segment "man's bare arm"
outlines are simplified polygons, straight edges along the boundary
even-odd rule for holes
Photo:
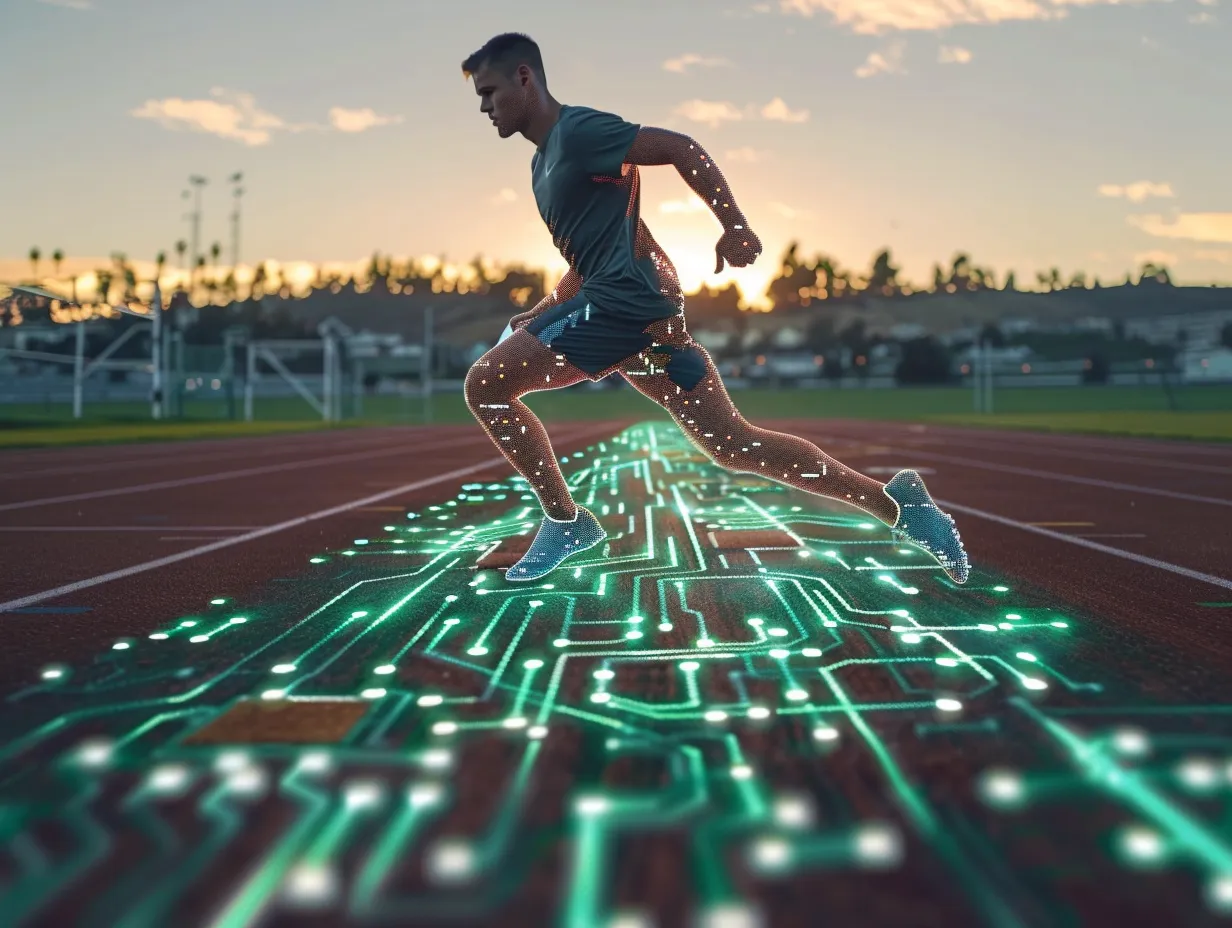
[[[679,133],[652,127],[641,127],[625,159],[626,163],[638,165],[673,165],[688,185],[708,204],[725,231],[742,230],[747,228],[745,217],[736,205],[728,183],[709,155],[694,139]]]

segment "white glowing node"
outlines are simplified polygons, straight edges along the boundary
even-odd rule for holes
[[[548,734],[548,730],[546,726],[536,725],[528,729],[527,734],[528,737],[534,739],[542,739]]]
[[[88,766],[100,766],[106,764],[111,758],[113,749],[111,742],[101,739],[92,739],[81,743],[77,755],[81,764]]]
[[[935,701],[936,708],[942,711],[955,712],[962,709],[962,703],[956,699],[946,698],[940,698]]]
[[[293,867],[287,875],[284,890],[289,901],[301,904],[319,904],[328,902],[333,898],[337,890],[337,877],[331,869],[321,865],[304,863]]]
[[[768,870],[780,869],[784,867],[790,862],[791,854],[791,847],[786,841],[776,838],[764,838],[757,841],[752,847],[752,859],[758,867]]]
[[[298,764],[299,769],[306,772],[317,773],[323,772],[329,769],[331,765],[330,755],[322,751],[311,751],[302,755]]]
[[[994,770],[986,773],[982,781],[982,787],[985,797],[992,802],[1007,804],[1016,803],[1022,799],[1025,791],[1022,779],[1016,772],[1007,770]]]
[[[456,723],[447,721],[442,721],[433,724],[432,729],[433,733],[439,735],[447,735],[455,733],[458,727]]]
[[[580,797],[576,802],[576,808],[579,814],[588,815],[595,815],[600,814],[608,810],[610,806],[609,802],[605,797],[597,796],[588,796],[586,797]]]
[[[816,740],[823,741],[835,741],[839,736],[839,732],[835,729],[825,725],[816,727],[813,731],[813,736]]]
[[[464,881],[474,873],[475,857],[471,844],[461,840],[443,840],[434,847],[428,857],[427,868],[430,876],[440,882],[457,882]]]
[[[450,751],[442,749],[435,749],[423,752],[421,756],[421,761],[424,766],[430,769],[443,769],[449,767],[452,762],[452,755]]]
[[[871,824],[863,826],[856,831],[853,837],[854,853],[858,861],[869,866],[888,866],[900,861],[902,853],[902,843],[898,832],[890,826],[882,824]]]
[[[265,773],[258,767],[248,767],[229,774],[226,780],[226,785],[232,792],[244,795],[255,795],[264,789],[266,782]]]
[[[764,719],[769,717],[771,713],[768,708],[755,706],[748,709],[747,712],[747,716],[752,719]]]
[[[169,764],[154,768],[151,772],[148,779],[148,785],[150,789],[160,792],[173,792],[182,789],[189,781],[189,771],[187,767],[177,764]]]
[[[437,783],[419,783],[411,786],[408,792],[408,802],[415,807],[423,807],[437,804],[443,797],[443,788]]]
[[[378,803],[382,796],[382,790],[380,784],[372,782],[355,782],[347,785],[344,795],[346,806],[351,809],[359,809],[372,807]]]
[[[776,823],[785,828],[805,828],[813,822],[813,809],[807,798],[789,796],[778,799],[774,805],[774,816]]]
[[[1211,908],[1219,912],[1232,912],[1232,874],[1220,874],[1211,879],[1207,886],[1206,895]]]
[[[1130,755],[1142,755],[1149,751],[1149,740],[1146,732],[1140,729],[1128,727],[1123,727],[1116,730],[1113,736],[1113,743],[1116,749],[1123,754]]]
[[[1164,849],[1163,843],[1158,833],[1143,827],[1131,827],[1122,834],[1122,845],[1129,856],[1135,859],[1145,861],[1155,860],[1162,856]]]
[[[1196,791],[1210,790],[1216,786],[1219,780],[1219,772],[1214,762],[1208,759],[1199,757],[1191,757],[1183,760],[1176,769],[1176,775],[1185,786]]]
[[[218,755],[214,764],[215,769],[221,773],[233,773],[247,768],[250,762],[249,757],[245,752],[236,750],[228,750]]]

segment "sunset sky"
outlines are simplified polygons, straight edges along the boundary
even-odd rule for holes
[[[230,254],[228,174],[244,172],[242,261],[358,261],[372,254],[475,256],[561,268],[530,195],[530,142],[497,138],[458,63],[494,33],[528,31],[543,47],[550,89],[560,101],[614,111],[630,121],[687,132],[712,153],[767,251],[757,267],[713,276],[717,224],[670,167],[645,169],[643,217],[679,267],[686,286],[736,279],[748,294],[762,289],[789,239],[863,269],[877,249],[888,244],[910,280],[926,281],[932,263],[965,249],[979,265],[1016,270],[1021,285],[1052,265],[1118,280],[1144,260],[1163,260],[1184,282],[1232,281],[1232,12],[1215,0],[1115,3],[1092,0],[623,0],[618,4],[596,0],[220,0],[205,5],[157,0],[2,0],[0,50],[11,92],[0,95],[0,279],[29,274],[29,247],[67,252],[66,273],[104,265],[113,250],[147,261],[189,235],[188,175],[205,175],[203,249],[217,239]]]

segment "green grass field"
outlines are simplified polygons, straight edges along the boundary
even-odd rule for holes
[[[952,388],[809,390],[737,390],[731,394],[742,414],[753,421],[789,418],[852,418],[944,423],[990,427],[1232,441],[1232,386],[1178,386],[1171,391],[1176,410],[1170,409],[1168,395],[1159,387],[1098,387],[1002,389],[995,394],[995,415],[974,415],[970,391]],[[73,421],[68,404],[0,407],[0,447],[15,447],[229,437],[375,424],[464,424],[474,421],[460,393],[437,394],[429,405],[415,397],[367,397],[361,415],[338,425],[325,426],[306,403],[293,398],[257,401],[254,422],[231,421],[224,402],[187,403],[182,420],[151,422],[145,404],[87,404],[83,420]],[[667,413],[631,390],[575,389],[530,394],[527,405],[548,422],[587,421],[612,418],[665,419]]]

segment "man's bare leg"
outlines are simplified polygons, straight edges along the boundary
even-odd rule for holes
[[[674,343],[685,349],[695,370],[700,365],[700,379],[688,389],[674,381],[664,366],[663,354],[656,363],[654,348],[623,364],[620,373],[635,388],[668,411],[687,437],[710,459],[733,471],[758,475],[810,493],[846,502],[873,516],[934,556],[954,581],[965,582],[970,567],[952,519],[935,506],[917,473],[904,470],[886,485],[846,466],[801,437],[757,427],[746,421],[733,404],[709,354],[684,334]]]
[[[899,520],[898,504],[884,493],[884,484],[842,464],[802,437],[761,428],[746,421],[734,405],[708,353],[698,346],[694,347],[708,367],[703,377],[690,391],[674,383],[662,367],[651,368],[638,359],[631,359],[620,372],[631,385],[668,411],[691,441],[713,461],[736,472],[751,473],[809,492],[854,505],[891,527]]]
[[[588,378],[587,374],[541,343],[533,334],[519,330],[489,351],[470,368],[465,383],[465,395],[469,408],[510,464],[526,479],[539,499],[546,515],[528,552],[504,574],[508,581],[530,581],[546,575],[568,557],[599,544],[607,535],[593,514],[574,503],[543,424],[520,399],[529,392],[565,388]]]
[[[548,435],[541,421],[520,399],[528,393],[565,388],[587,379],[588,375],[525,331],[518,331],[485,354],[471,366],[465,381],[465,396],[468,407],[507,460],[527,481],[539,499],[545,514],[556,521],[572,521],[578,512],[560,469]]]

